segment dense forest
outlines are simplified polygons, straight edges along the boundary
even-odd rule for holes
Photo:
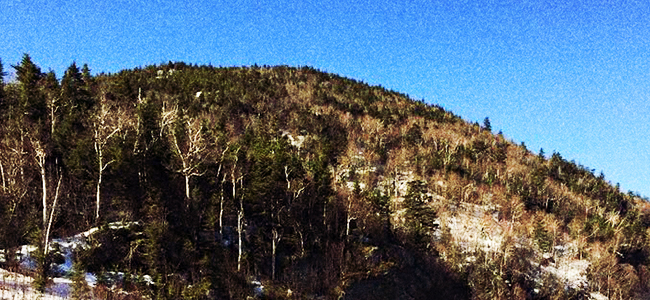
[[[440,107],[413,100],[406,95],[306,67],[214,67],[172,62],[108,74],[91,75],[90,67],[71,64],[60,79],[52,72],[44,72],[27,55],[14,67],[15,81],[0,83],[0,244],[4,257],[0,267],[34,276],[35,289],[44,290],[56,275],[74,279],[72,298],[153,299],[518,299],[641,299],[650,297],[649,246],[650,206],[638,194],[624,193],[591,170],[557,154],[535,153],[491,130],[488,118],[481,125],[466,121]],[[51,265],[61,259],[53,239],[87,232],[89,246],[75,251],[73,272],[58,275]],[[22,245],[37,245],[35,266],[26,269],[16,254]],[[91,288],[82,274],[95,273],[97,281]]]

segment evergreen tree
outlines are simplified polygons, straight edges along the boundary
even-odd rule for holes
[[[85,84],[82,79],[82,75],[74,61],[65,72],[61,80],[59,99],[51,108],[55,123],[52,127],[57,152],[70,174],[74,176],[79,185],[78,193],[82,195],[92,195],[90,187],[94,177],[91,171],[95,170],[93,162],[93,144],[92,117],[94,106],[93,97],[88,90],[84,88]]]
[[[86,64],[85,63],[82,67],[81,73],[81,77],[83,81],[87,86],[91,86],[94,82],[94,78],[92,76],[90,72],[89,66]]]
[[[19,102],[22,109],[32,121],[36,122],[44,120],[47,114],[47,107],[45,99],[40,92],[39,85],[39,81],[43,78],[43,74],[38,66],[35,65],[28,54],[24,54],[21,64],[13,66],[16,71],[17,76],[17,80],[19,83]]]
[[[94,299],[92,291],[85,278],[85,269],[82,263],[78,261],[74,261],[72,268],[72,274],[71,278],[72,282],[71,286],[72,288],[71,298],[75,300],[89,300]]]
[[[488,131],[491,132],[492,129],[490,121],[488,117],[486,117],[483,122],[483,128]]]
[[[432,197],[428,195],[428,190],[425,182],[421,181],[412,181],[408,183],[408,190],[404,202],[406,208],[407,220],[407,225],[411,232],[412,241],[419,249],[428,249],[430,246],[430,242],[427,237],[434,228],[435,219],[437,218],[437,214],[429,203]]]
[[[74,61],[66,71],[61,81],[62,88],[61,92],[65,109],[65,113],[69,115],[73,115],[84,112],[92,107],[94,103],[89,91],[86,87],[91,78],[89,74],[82,74]],[[86,70],[84,71],[88,72],[90,71]]]

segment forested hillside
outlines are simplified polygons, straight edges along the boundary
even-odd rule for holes
[[[59,81],[53,72],[44,73],[27,55],[15,66],[16,82],[0,83],[0,249],[4,249],[0,267],[34,276],[36,288],[43,290],[54,275],[74,278],[72,297],[131,299],[245,299],[249,297],[280,299],[637,299],[650,298],[650,275],[648,271],[650,211],[645,200],[631,193],[626,194],[589,169],[552,152],[549,159],[492,132],[487,118],[483,125],[469,123],[437,106],[410,99],[405,95],[310,68],[260,66],[227,68],[171,63],[93,76],[87,66],[71,65]],[[91,230],[88,247],[77,249],[72,274],[56,274],[50,265],[60,259],[52,240]],[[22,245],[38,245],[36,265],[27,268],[15,254]],[[97,282],[91,289],[85,285],[84,272],[97,275]]]

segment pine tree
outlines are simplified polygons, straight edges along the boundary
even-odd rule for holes
[[[16,71],[19,84],[19,102],[21,107],[31,120],[35,122],[43,121],[47,114],[47,107],[45,99],[38,89],[39,81],[43,78],[43,74],[38,66],[35,65],[28,54],[24,54],[21,64],[13,67]]]
[[[427,193],[427,187],[425,182],[421,181],[413,181],[408,183],[408,190],[404,202],[408,219],[407,224],[411,232],[412,239],[416,246],[421,249],[426,249],[430,247],[427,237],[434,228],[434,223],[437,216],[436,212],[429,204],[431,197]]]
[[[82,67],[81,72],[81,76],[82,80],[86,86],[92,86],[93,82],[94,84],[94,79],[91,74],[90,71],[89,66],[86,64],[85,63]]]
[[[76,260],[73,265],[71,278],[72,282],[72,289],[71,298],[77,300],[86,300],[94,299],[93,295],[92,290],[89,286],[85,278],[85,270],[82,263]]]
[[[74,61],[66,71],[61,81],[61,92],[65,109],[65,113],[72,117],[76,115],[84,112],[92,107],[94,103],[89,90],[86,86],[91,77],[85,78],[90,74],[82,74]],[[84,71],[88,72],[90,71],[86,70]]]
[[[486,117],[483,122],[483,128],[488,131],[491,132],[492,129],[490,121],[488,117]]]

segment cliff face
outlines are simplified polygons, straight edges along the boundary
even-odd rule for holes
[[[181,295],[234,298],[252,295],[251,280],[264,285],[264,298],[344,297],[351,299],[428,299],[435,294],[447,299],[587,298],[642,298],[648,295],[648,210],[645,201],[633,195],[624,194],[591,171],[554,153],[549,160],[477,124],[469,123],[437,106],[414,101],[407,96],[308,68],[273,67],[231,68],[193,67],[179,62],[95,77],[85,90],[91,107],[83,114],[55,115],[49,121],[33,122],[30,126],[50,125],[51,135],[43,135],[42,143],[52,143],[45,159],[49,186],[61,177],[61,221],[53,224],[55,236],[88,230],[88,224],[104,224],[117,221],[143,222],[142,232],[129,238],[101,238],[115,249],[108,252],[87,249],[81,264],[91,271],[122,270],[159,278],[153,285],[131,286],[140,293],[172,298]],[[31,170],[28,175],[38,179],[38,166],[9,159],[21,131],[3,130],[3,165]],[[39,207],[39,194],[25,184],[24,214]],[[19,99],[20,84],[6,87],[8,99]],[[19,106],[5,105],[4,116],[19,116],[10,110]],[[75,146],[64,138],[74,132]],[[27,234],[34,227],[24,226],[19,228]]]

